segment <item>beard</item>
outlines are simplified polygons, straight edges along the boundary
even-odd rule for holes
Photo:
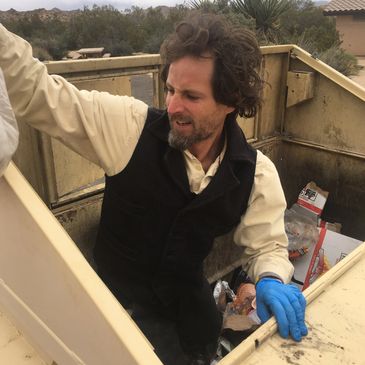
[[[181,134],[175,130],[171,129],[168,135],[168,142],[171,147],[179,150],[182,151],[189,149],[190,147],[196,143],[200,142],[209,138],[199,134],[193,134],[186,136]]]
[[[196,143],[203,141],[207,139],[212,135],[212,131],[205,130],[202,128],[197,128],[192,118],[179,115],[172,115],[174,116],[169,115],[170,126],[171,128],[168,135],[168,142],[171,147],[182,151],[186,150]],[[175,129],[173,127],[174,122],[178,120],[180,122],[192,123],[193,130],[190,135],[184,135],[180,133]]]

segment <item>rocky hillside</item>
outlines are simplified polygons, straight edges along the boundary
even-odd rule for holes
[[[63,21],[67,21],[72,15],[81,11],[79,10],[65,11],[55,8],[48,10],[43,8],[39,8],[41,9],[37,9],[29,11],[17,11],[13,9],[6,11],[0,11],[0,22],[12,21],[16,21],[18,19],[26,17],[30,17],[36,15],[42,20],[47,20],[51,18],[53,19],[56,18]]]
[[[34,15],[38,16],[42,21],[56,18],[62,21],[68,21],[71,16],[83,11],[81,10],[74,10],[66,11],[56,8],[50,9],[52,10],[47,10],[43,8],[38,8],[40,9],[36,9],[29,11],[19,11],[12,9],[5,11],[0,11],[0,22],[15,21],[18,19],[26,17],[30,17]],[[154,9],[159,9],[164,17],[167,17],[171,9],[170,7],[166,6],[158,6]]]

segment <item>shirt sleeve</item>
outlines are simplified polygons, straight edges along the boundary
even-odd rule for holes
[[[14,114],[12,109],[10,103],[7,93],[6,87],[2,72],[0,67],[0,176],[2,175],[16,150],[18,143],[18,129]]]
[[[145,103],[128,96],[117,96],[104,92],[79,90],[63,78],[55,75],[49,75],[44,64],[32,57],[31,47],[25,40],[7,31],[0,23],[0,66],[3,70],[11,103],[18,122],[25,122],[59,140],[76,152],[103,168],[107,175],[115,175],[125,167],[132,155],[141,133],[146,119],[148,107]]]
[[[284,214],[286,206],[286,202],[277,171],[274,165],[267,157],[257,150],[257,161],[253,187],[250,196],[246,213],[242,216],[241,221],[234,233],[234,239],[235,243],[244,247],[244,261],[243,268],[251,278],[256,281],[264,275],[279,277],[285,283],[289,282],[293,274],[294,269],[288,258],[288,252],[287,250],[288,242],[284,226]]]

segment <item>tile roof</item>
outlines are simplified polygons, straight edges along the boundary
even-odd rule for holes
[[[324,13],[325,15],[336,14],[355,13],[360,12],[365,12],[365,0],[332,0],[326,5],[324,9]]]

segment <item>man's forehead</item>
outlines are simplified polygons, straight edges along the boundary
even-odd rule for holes
[[[210,57],[198,56],[200,57],[192,56],[188,55],[180,58],[172,62],[169,67],[168,76],[172,74],[178,76],[185,75],[183,76],[191,75],[195,77],[199,77],[200,76],[204,77],[212,75],[213,69],[213,57],[209,56]]]
[[[212,58],[192,57],[188,56],[171,63],[167,77],[166,84],[169,87],[182,91],[191,91],[200,92],[206,94],[211,94],[211,84],[213,73],[213,65]]]
[[[199,61],[214,60],[215,57],[214,56],[211,52],[207,51],[204,52],[198,55],[192,54],[187,54],[180,57],[171,62],[171,64],[178,62],[179,60],[186,59],[190,59],[192,60]]]

